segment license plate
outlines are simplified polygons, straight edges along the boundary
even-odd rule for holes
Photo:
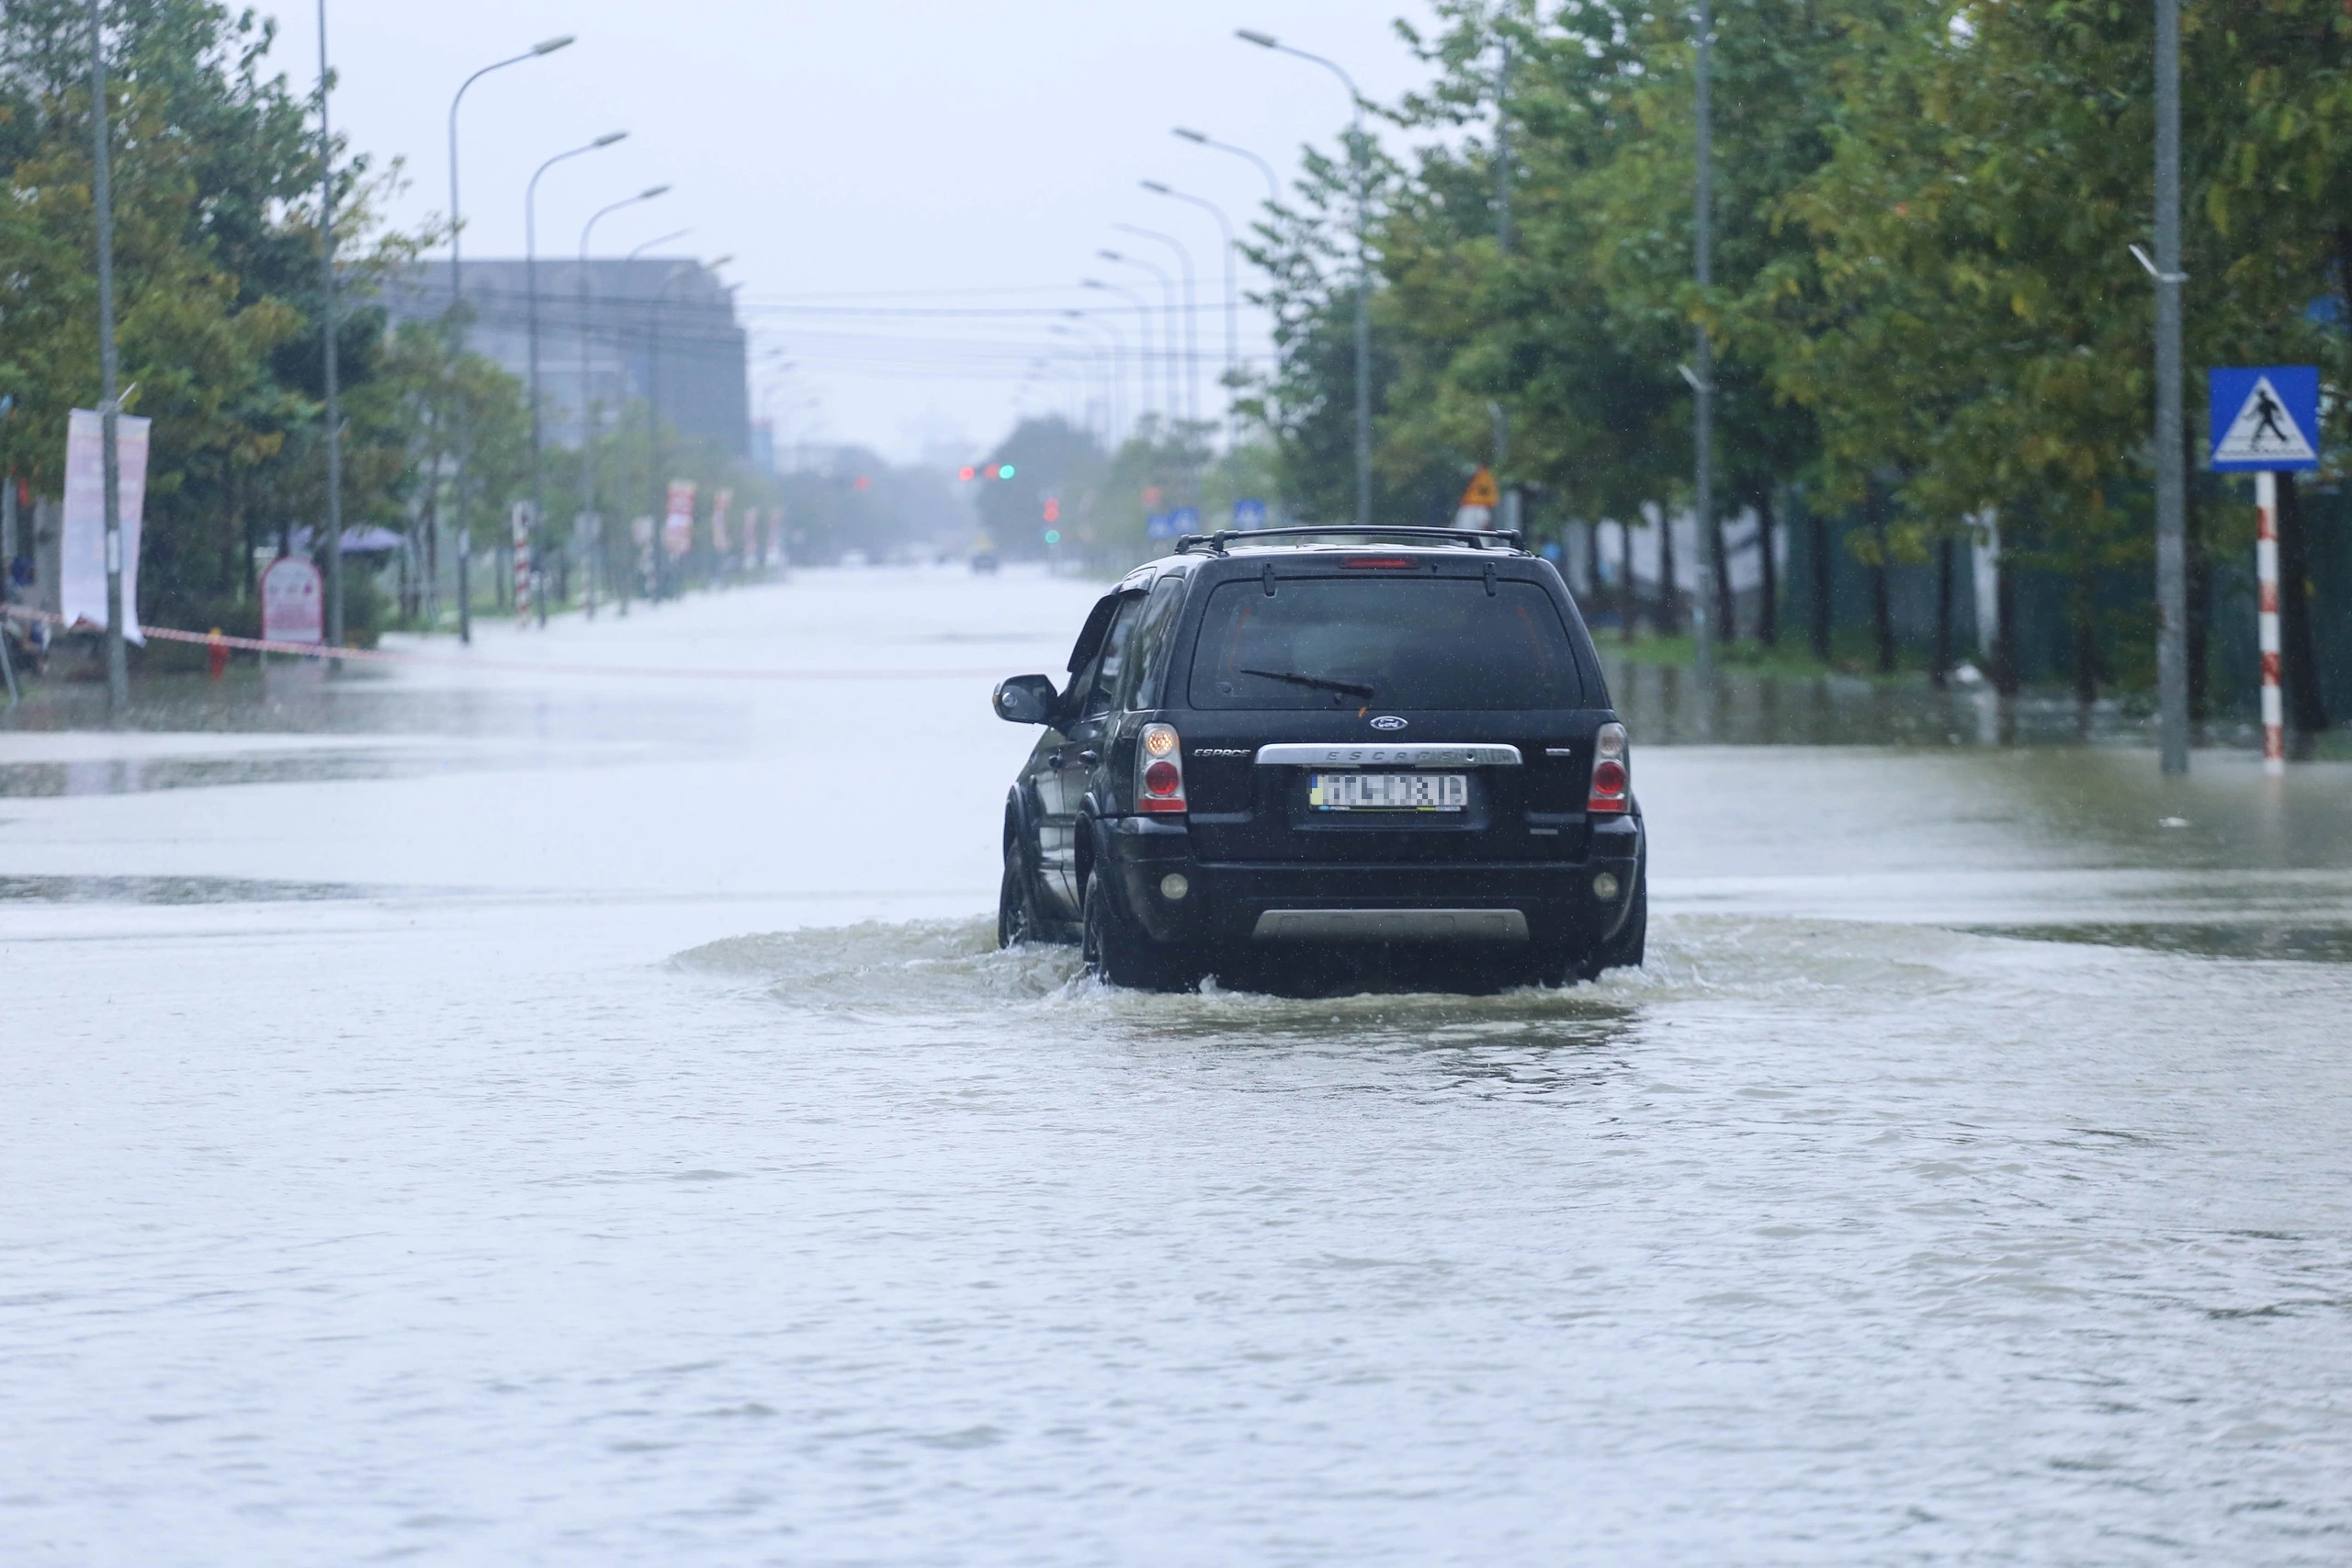
[[[1388,773],[1350,772],[1309,774],[1308,804],[1312,809],[1332,811],[1398,811],[1449,812],[1467,809],[1467,774],[1427,773]]]

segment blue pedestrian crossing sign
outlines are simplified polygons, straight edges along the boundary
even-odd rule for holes
[[[1261,530],[1268,526],[1268,509],[1265,501],[1251,498],[1237,499],[1232,507],[1233,525],[1237,530],[1247,531]]]
[[[2315,366],[2290,366],[2209,370],[2211,466],[2217,472],[2309,470],[2319,467],[2319,377]]]

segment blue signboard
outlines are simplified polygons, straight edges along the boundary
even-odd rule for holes
[[[1176,538],[1181,531],[1172,525],[1172,513],[1163,512],[1148,514],[1146,525],[1146,535],[1148,538],[1156,540]]]
[[[1170,538],[1198,533],[1201,525],[1198,508],[1186,507],[1173,510],[1167,514],[1170,525]]]
[[[2290,366],[2209,370],[2211,466],[2216,471],[2306,470],[2319,467],[2319,378],[2315,366]]]
[[[1268,526],[1268,508],[1265,501],[1254,499],[1238,499],[1233,504],[1233,526],[1238,530],[1247,531],[1261,530]]]

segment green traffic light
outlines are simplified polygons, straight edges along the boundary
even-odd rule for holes
[[[1011,464],[1003,464],[999,470],[999,477],[1002,479],[1010,479],[1013,477],[1016,471],[1014,466]]]
[[[1049,529],[1044,532],[1044,542],[1049,546],[1057,545],[1060,541],[1061,536],[1058,530]]]

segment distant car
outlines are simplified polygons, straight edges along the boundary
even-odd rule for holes
[[[985,575],[997,573],[1001,563],[994,543],[985,536],[975,541],[969,565],[974,573]]]
[[[1408,958],[1474,985],[1517,980],[1555,984],[1643,962],[1646,922],[1645,826],[1632,789],[1628,741],[1578,611],[1556,569],[1518,548],[1515,535],[1431,530],[1283,529],[1182,540],[1175,554],[1135,570],[1094,606],[1071,649],[1066,685],[1040,673],[1003,681],[991,700],[1000,717],[1045,728],[1006,801],[999,942],[1078,941],[1091,971],[1119,986],[1178,989],[1215,975],[1338,959],[1365,972]]]

